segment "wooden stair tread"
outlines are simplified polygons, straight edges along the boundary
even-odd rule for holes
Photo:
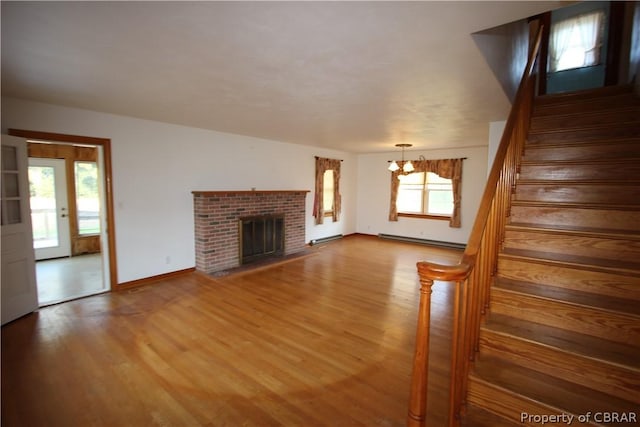
[[[638,186],[640,183],[640,177],[637,179],[623,179],[625,178],[617,179],[603,180],[601,179],[597,180],[593,179],[577,180],[555,180],[533,179],[519,179],[516,185],[534,185],[557,186],[585,186],[592,185],[625,186]]]
[[[640,371],[640,233],[640,99],[630,85],[626,85],[535,97],[527,138],[518,168],[515,185],[498,257],[498,270],[490,292],[489,308],[481,326],[477,352],[468,379],[468,410],[461,426],[490,426],[535,425],[519,418],[522,412],[542,414],[632,413],[638,415]],[[587,425],[627,425],[622,422],[596,422],[592,419]]]
[[[545,207],[559,209],[586,209],[609,210],[622,210],[626,211],[631,210],[633,211],[640,210],[640,205],[605,204],[587,203],[571,203],[552,201],[543,201],[521,200],[513,200],[511,204],[514,206],[537,207]]]
[[[640,100],[634,94],[626,93],[610,97],[594,99],[578,103],[572,102],[545,104],[539,103],[533,107],[533,118],[541,118],[554,117],[573,114],[591,113],[605,110],[608,111],[628,107],[632,108],[640,105]]]
[[[635,180],[623,179],[617,179],[606,179],[572,180],[561,180],[563,181],[544,179],[519,179],[517,185],[548,185],[561,186],[578,185],[582,186],[587,185],[606,185],[610,186],[614,185],[618,187],[626,187],[637,186],[640,182],[640,178]]]
[[[640,124],[640,119],[625,119],[615,123],[599,123],[575,125],[575,126],[540,128],[531,128],[529,131],[529,136],[551,134],[549,135],[560,134],[569,134],[581,131],[598,131],[602,130],[606,131],[612,128],[614,124],[616,128],[624,128],[631,131],[636,130]],[[637,132],[631,132],[631,135],[621,134],[620,136],[624,135],[634,137],[638,136]]]
[[[626,230],[586,227],[570,225],[537,224],[533,223],[516,222],[505,225],[506,230],[523,231],[532,231],[545,233],[545,232],[557,234],[609,238],[617,238],[627,240],[640,240],[640,230]]]
[[[540,111],[544,111],[556,107],[580,107],[595,108],[603,104],[607,106],[613,105],[616,106],[636,105],[640,103],[637,96],[631,91],[627,91],[603,96],[586,96],[583,94],[562,94],[564,97],[556,96],[561,94],[552,94],[539,96],[534,101],[534,115]],[[580,95],[583,99],[578,99]]]
[[[601,271],[609,271],[624,274],[628,274],[640,277],[640,263],[597,258],[569,255],[558,253],[550,253],[519,249],[503,249],[502,254],[526,258],[530,258],[543,261],[550,264],[561,264],[567,266],[572,266],[577,268],[590,269]]]
[[[591,145],[593,146],[613,143],[634,145],[640,143],[640,136],[614,136],[612,137],[591,139],[582,141],[565,141],[561,142],[553,140],[538,140],[526,141],[525,150],[531,149],[548,148],[559,147],[557,148],[572,147],[583,147]]]
[[[636,138],[640,137],[640,121],[620,122],[612,126],[611,124],[600,125],[596,124],[589,126],[575,127],[563,129],[541,130],[531,130],[528,134],[526,140],[526,144],[536,143],[541,140],[560,142],[567,141],[580,142],[578,141],[601,140],[607,138],[617,139],[620,138]]]
[[[535,284],[506,279],[498,277],[494,286],[496,288],[547,299],[560,301],[580,306],[591,307],[613,312],[618,312],[638,316],[638,321],[640,326],[640,306],[636,301],[607,296],[559,288],[542,284]]]
[[[510,363],[500,358],[487,356],[480,354],[473,365],[470,376],[473,381],[491,383],[505,392],[522,396],[529,400],[543,403],[551,410],[555,409],[557,413],[568,412],[574,414],[584,414],[590,411],[622,412],[637,411],[637,405],[629,401],[613,397],[607,394],[570,382]]]
[[[640,106],[640,102],[632,95],[627,95],[609,99],[597,99],[587,102],[581,102],[576,104],[570,103],[546,105],[547,106],[537,105],[532,115],[532,120],[539,119],[568,118],[576,116],[588,116],[600,114],[635,112],[639,110]],[[552,110],[556,108],[556,112],[552,114],[543,114],[548,110]],[[619,102],[613,103],[614,100]]]
[[[560,110],[557,114],[539,115],[534,115],[531,120],[529,131],[531,133],[536,133],[561,130],[564,131],[587,129],[594,128],[600,126],[616,126],[621,124],[634,123],[638,123],[640,119],[640,107],[636,106],[616,106],[605,108],[589,110],[580,105],[580,108],[575,108]]]
[[[636,164],[640,158],[640,148],[637,153],[637,157],[611,158],[589,159],[565,160],[529,160],[523,159],[520,166],[552,166],[591,165],[595,167],[605,164],[607,165],[616,164],[628,164],[626,163]]]
[[[461,427],[513,427],[522,426],[522,424],[517,422],[512,422],[504,418],[490,412],[482,409],[475,405],[470,404],[467,408],[466,412],[461,421]]]
[[[614,97],[619,95],[632,94],[634,93],[634,89],[632,85],[628,84],[622,85],[614,85],[582,90],[570,91],[558,93],[539,95],[534,98],[534,104],[537,106],[551,103],[555,105],[562,103],[573,102],[585,102],[585,100],[600,99],[603,97]]]
[[[557,348],[565,352],[572,353],[614,364],[636,371],[640,376],[640,347],[607,340],[588,335],[544,325],[499,314],[491,314],[488,321],[481,327],[494,332],[516,336],[524,340],[540,343],[547,346]]]

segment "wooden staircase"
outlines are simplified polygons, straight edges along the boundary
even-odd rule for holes
[[[490,291],[490,305],[480,330],[478,353],[469,375],[466,403],[462,426],[502,426],[543,425],[540,416],[566,416],[544,425],[565,425],[570,416],[574,416],[573,425],[640,425],[640,101],[628,87],[608,87],[595,90],[539,97],[535,100],[532,120],[517,178],[494,281]]]

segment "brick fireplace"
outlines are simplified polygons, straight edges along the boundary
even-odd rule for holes
[[[282,191],[193,191],[194,203],[196,270],[208,274],[240,266],[240,222],[242,218],[280,215],[284,215],[284,250],[282,255],[289,255],[303,250],[305,246],[305,210],[307,190],[284,190]]]

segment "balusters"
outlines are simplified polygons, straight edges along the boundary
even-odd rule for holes
[[[503,242],[505,225],[510,215],[511,201],[514,193],[532,109],[535,85],[534,66],[539,49],[542,31],[542,26],[539,31],[512,108],[496,156],[465,251],[458,266],[445,266],[428,262],[419,262],[417,266],[421,285],[417,332],[408,420],[408,427],[426,426],[430,306],[432,287],[435,279],[455,283],[455,293],[449,403],[449,427],[459,426],[464,410],[468,374],[479,345],[479,333],[481,318],[489,308],[491,284],[497,270],[498,253]]]
[[[430,329],[430,317],[431,299],[433,280],[425,278],[421,274],[420,281],[421,282],[418,321],[411,388],[409,411],[407,425],[411,427],[425,426],[426,415],[428,374],[428,364]]]

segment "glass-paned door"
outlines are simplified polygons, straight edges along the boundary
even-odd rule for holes
[[[29,182],[31,213],[34,246],[36,259],[38,260],[54,258],[67,257],[71,255],[68,208],[67,201],[67,188],[65,168],[65,160],[59,159],[29,158]]]
[[[27,146],[25,140],[2,134],[1,167],[0,189],[1,193],[1,240],[0,245],[2,249],[1,264],[0,297],[1,307],[0,311],[2,324],[9,322],[33,311],[38,307],[34,256],[32,246],[31,226],[29,213],[29,207],[27,171]]]

